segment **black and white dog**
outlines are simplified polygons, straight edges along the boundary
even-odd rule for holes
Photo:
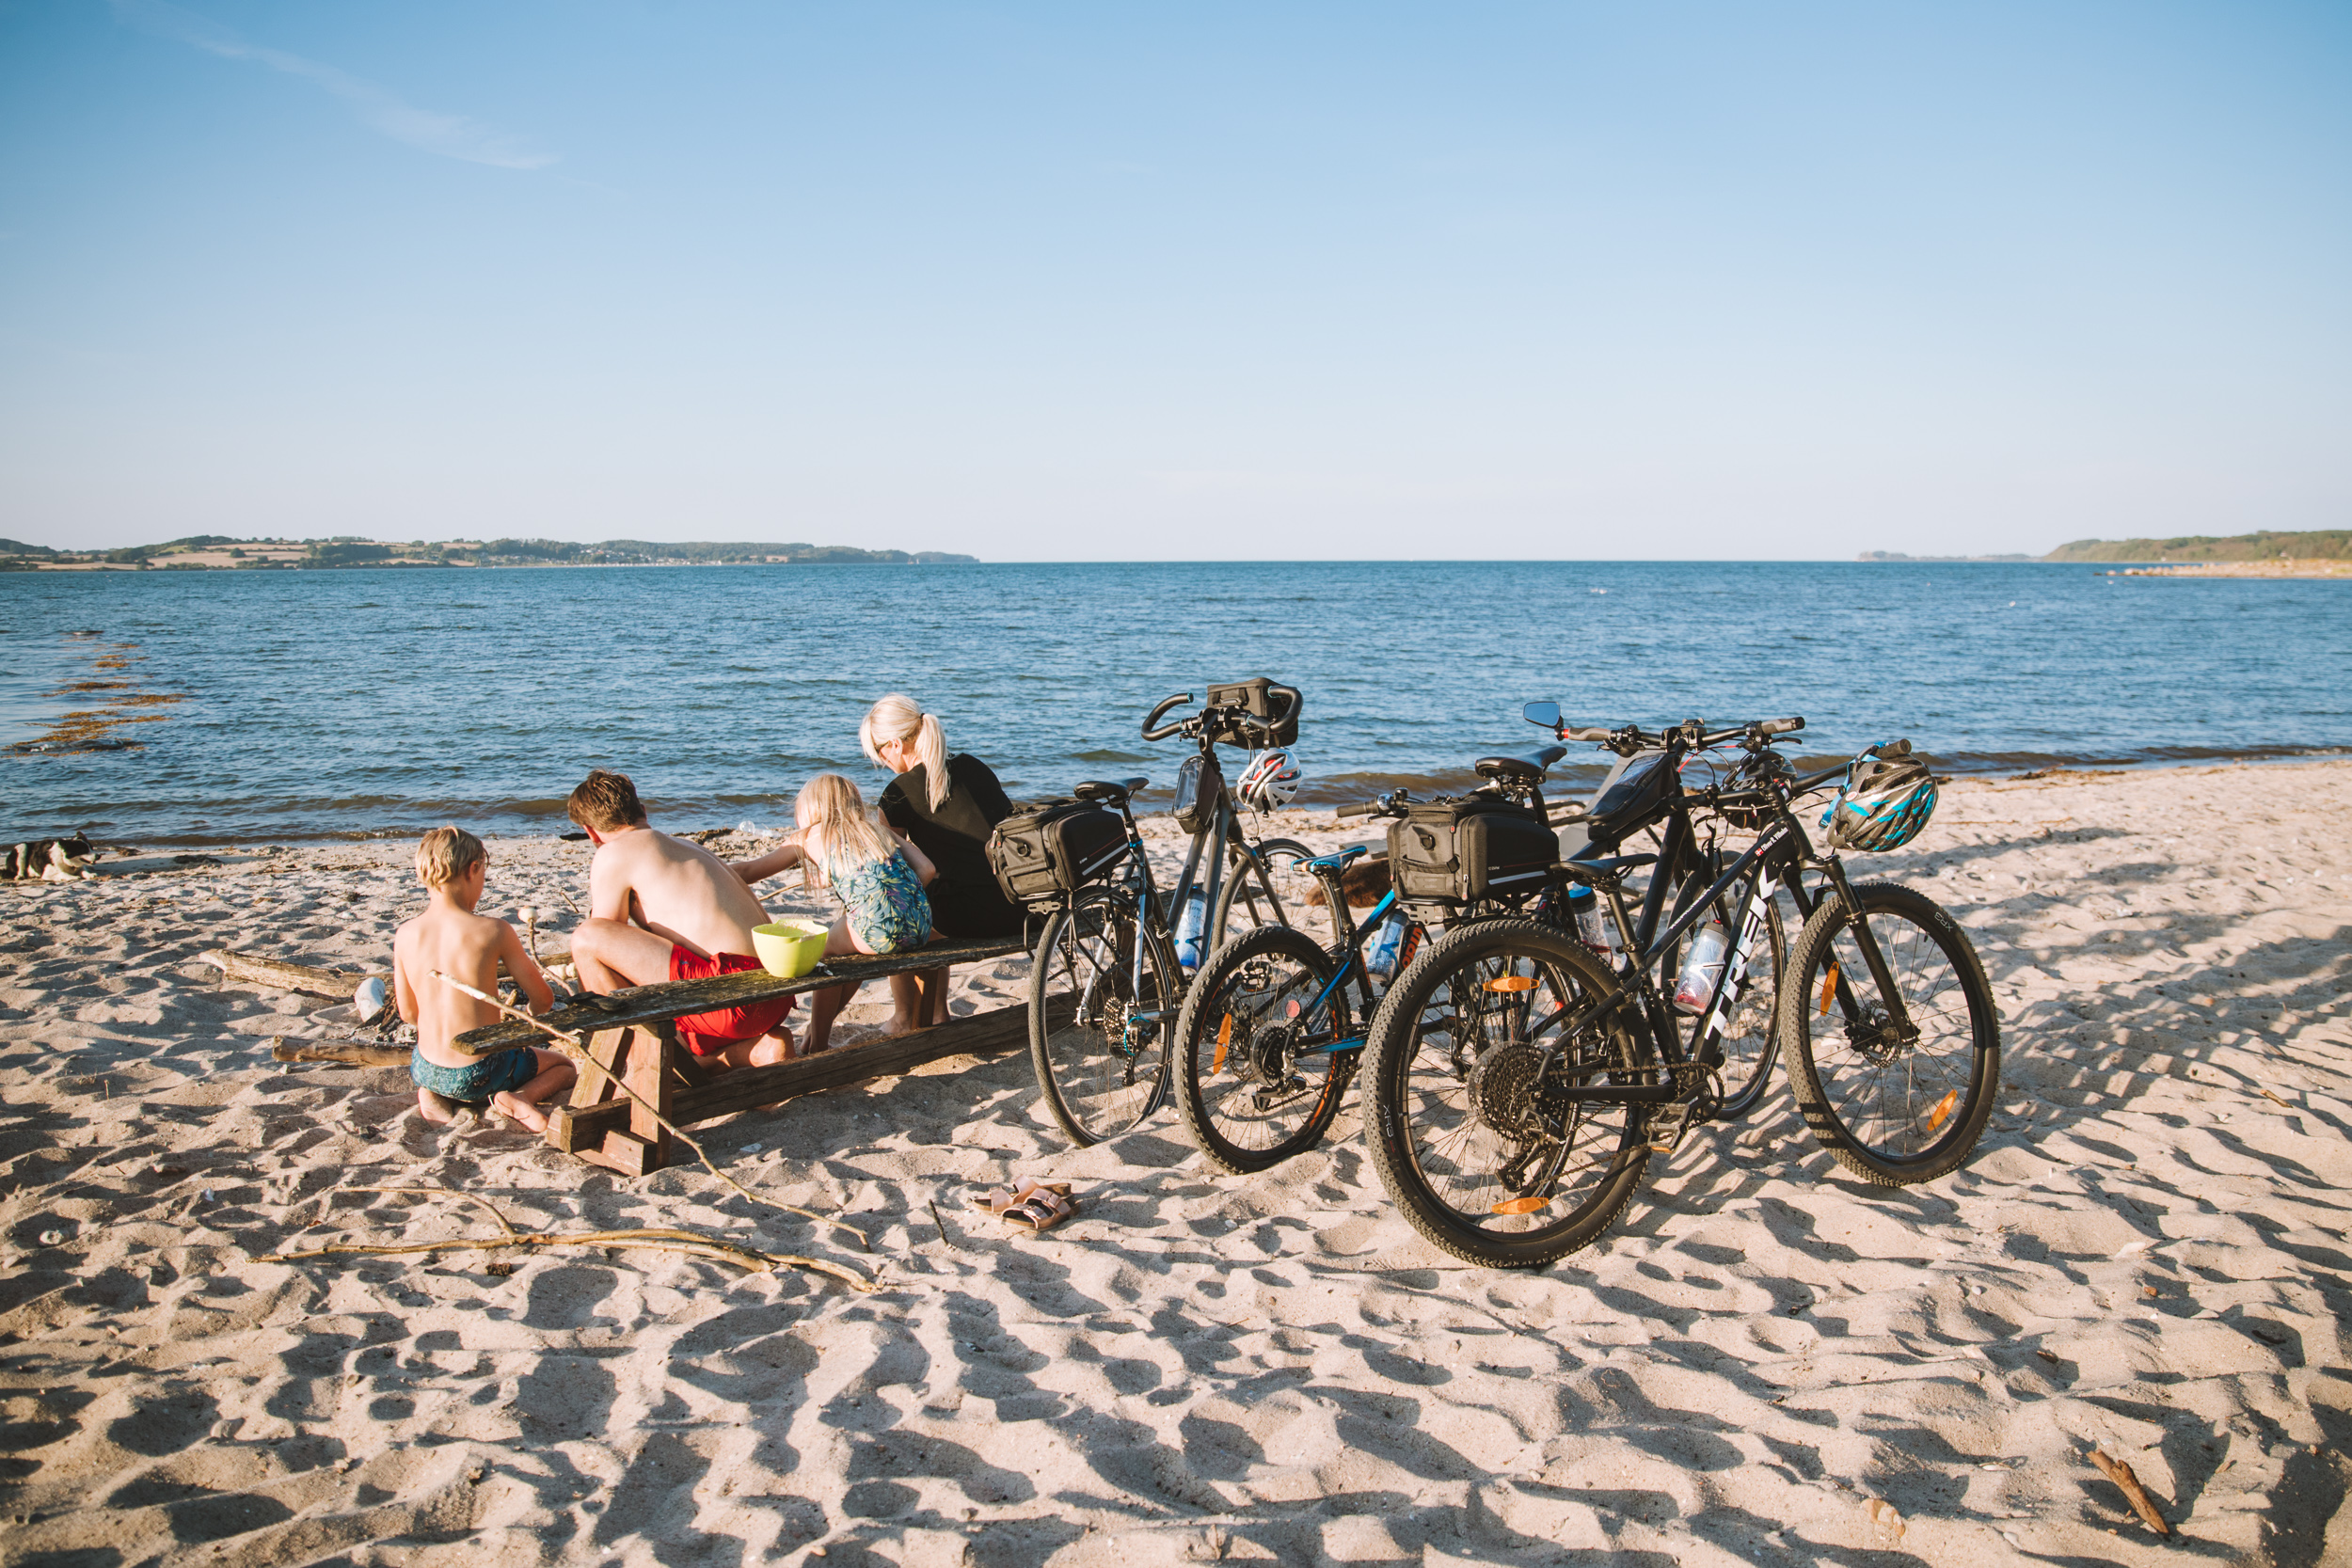
[[[34,840],[0,847],[0,879],[64,881],[88,877],[87,866],[96,853],[85,832],[79,832],[71,838]]]

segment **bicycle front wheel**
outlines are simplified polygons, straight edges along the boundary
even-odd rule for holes
[[[1865,921],[1895,984],[1896,996],[1882,993],[1859,944],[1853,909],[1835,895],[1821,902],[1799,938],[1780,997],[1779,1031],[1801,1109],[1820,1142],[1851,1171],[1881,1185],[1909,1185],[1936,1179],[1958,1167],[1974,1148],[1992,1113],[1998,1085],[2000,1046],[1997,1012],[1988,980],[1966,933],[1933,901],[1898,883],[1873,882],[1854,886]]]
[[[1271,925],[1238,935],[1211,958],[1191,984],[1178,1027],[1177,1095],[1185,1124],[1207,1159],[1229,1173],[1246,1174],[1268,1168],[1320,1143],[1335,1117],[1358,1052],[1330,1049],[1349,1037],[1346,990],[1330,984],[1338,970],[1331,958],[1301,931]]]
[[[1375,1013],[1367,1048],[1366,1137],[1375,1166],[1398,1208],[1422,1234],[1453,1256],[1490,1267],[1536,1267],[1579,1249],[1601,1235],[1636,1190],[1648,1158],[1645,1107],[1597,1100],[1570,1100],[1565,1092],[1650,1080],[1651,1052],[1624,1023],[1621,989],[1596,955],[1573,935],[1529,920],[1509,918],[1457,927],[1433,942],[1393,984]]]
[[[1165,1085],[1168,1028],[1184,987],[1174,956],[1161,933],[1137,920],[1134,896],[1122,889],[1087,889],[1047,920],[1034,956],[1028,1018],[1032,1059],[1043,1102],[1062,1130],[1079,1146],[1092,1145],[1134,1128],[1157,1108]]]

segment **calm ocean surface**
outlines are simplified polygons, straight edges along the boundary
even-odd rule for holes
[[[2352,743],[2352,582],[2114,578],[2079,566],[1624,562],[855,566],[0,575],[0,746],[38,740],[62,714],[129,696],[135,749],[0,752],[0,837],[88,830],[111,841],[202,844],[401,832],[450,819],[501,834],[564,829],[562,798],[591,766],[627,770],[671,828],[779,823],[809,773],[839,768],[874,791],[885,778],[857,750],[857,722],[873,697],[904,689],[944,717],[950,745],[989,758],[1016,795],[1054,792],[1087,775],[1137,772],[1168,784],[1183,752],[1138,739],[1138,721],[1159,696],[1263,673],[1302,688],[1310,801],[1355,800],[1395,783],[1462,788],[1475,754],[1537,743],[1518,705],[1548,697],[1592,723],[1806,715],[1805,754],[1826,758],[1902,735],[1958,771],[2333,752]]]

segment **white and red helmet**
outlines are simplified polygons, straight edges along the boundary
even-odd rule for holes
[[[1233,786],[1235,797],[1257,812],[1267,812],[1291,802],[1297,796],[1304,769],[1294,749],[1277,748],[1254,752]]]

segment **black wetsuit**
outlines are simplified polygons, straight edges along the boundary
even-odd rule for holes
[[[1024,931],[1024,911],[1005,898],[986,860],[985,846],[993,826],[1011,812],[1011,804],[997,778],[985,763],[966,753],[956,753],[948,757],[949,791],[935,812],[930,805],[927,768],[920,764],[893,780],[880,797],[880,810],[889,825],[907,834],[937,868],[938,876],[928,887],[935,929],[946,935],[970,938],[1017,936]]]

